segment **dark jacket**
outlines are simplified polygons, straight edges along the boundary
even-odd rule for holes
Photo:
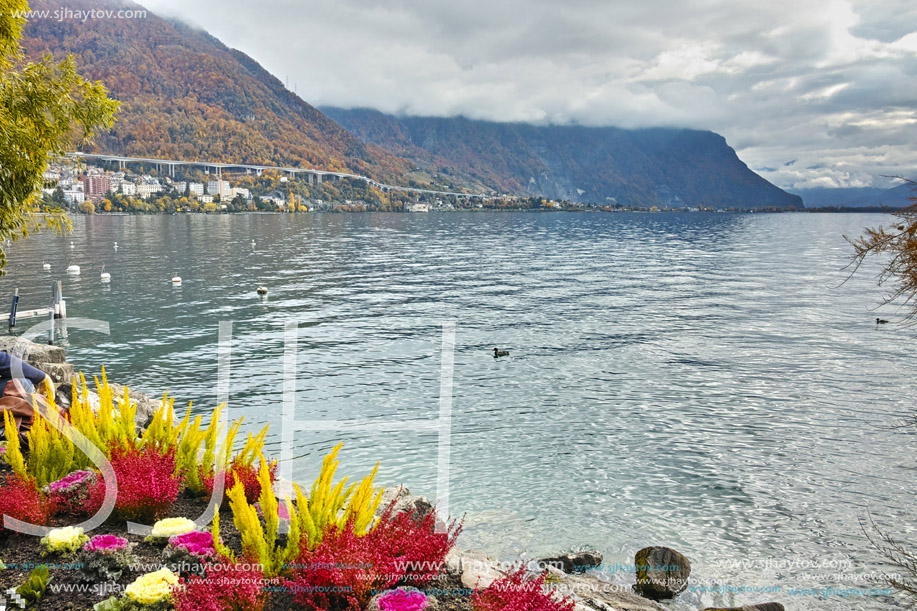
[[[17,357],[13,356],[6,352],[0,352],[0,394],[8,381],[17,377],[23,378],[27,379],[37,386],[46,377],[45,373],[23,361]]]

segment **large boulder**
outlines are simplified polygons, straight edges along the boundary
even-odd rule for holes
[[[720,608],[707,608],[703,611],[785,611],[785,608],[783,604],[775,602],[770,602],[766,603],[761,603],[752,605],[748,605],[740,607]]]
[[[634,589],[639,595],[655,600],[671,599],[686,588],[691,569],[690,563],[687,557],[670,548],[658,546],[652,546],[641,549],[635,554],[636,578]]]
[[[568,553],[553,557],[543,558],[538,561],[538,566],[553,566],[569,574],[585,572],[589,569],[600,566],[603,561],[603,556],[600,552],[591,550]]]

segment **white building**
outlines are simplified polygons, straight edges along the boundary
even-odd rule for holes
[[[158,182],[144,182],[136,186],[137,195],[142,198],[148,198],[162,191],[163,187]]]
[[[201,203],[212,203],[213,201],[213,196],[208,194],[203,194],[197,197]]]
[[[215,195],[219,194],[222,199],[230,196],[231,191],[230,189],[229,182],[225,180],[212,180],[208,182],[207,193],[211,195]]]
[[[189,182],[188,185],[189,194],[199,196],[203,195],[204,189],[203,183],[197,182]],[[182,189],[182,194],[184,191]]]
[[[85,195],[82,189],[71,188],[63,191],[65,197],[70,204],[82,204],[85,200]]]
[[[120,190],[123,195],[130,196],[134,196],[137,192],[137,188],[136,184],[131,182],[123,181],[120,186]]]
[[[231,189],[231,195],[234,199],[237,196],[242,196],[244,199],[249,200],[251,199],[250,191],[246,188],[236,187]]]
[[[108,174],[109,179],[110,187],[109,187],[112,192],[118,192],[120,185],[124,182],[125,178],[125,174],[123,171],[119,171]]]

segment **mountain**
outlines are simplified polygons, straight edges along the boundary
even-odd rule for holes
[[[824,207],[877,207],[881,206],[892,207],[901,207],[915,204],[909,199],[915,196],[912,187],[906,183],[889,189],[875,188],[820,188],[791,190],[802,198],[807,208]]]
[[[349,171],[389,180],[402,175],[410,168],[405,161],[374,146],[363,143],[284,87],[282,83],[244,53],[229,48],[205,32],[180,23],[165,20],[148,11],[145,18],[122,19],[92,18],[83,21],[78,19],[30,18],[24,31],[23,46],[30,57],[37,58],[49,52],[60,58],[71,52],[83,77],[101,81],[122,104],[112,132],[97,139],[95,151],[147,157],[263,164],[279,164]],[[68,0],[67,10],[146,10],[137,4],[115,0]],[[32,11],[49,11],[52,17],[61,4],[47,0],[31,0]]]
[[[161,18],[148,11],[143,19],[59,19],[52,17],[63,8],[49,0],[32,0],[32,12],[48,11],[49,18],[29,18],[22,44],[32,59],[49,52],[60,58],[71,52],[82,75],[102,82],[122,104],[113,131],[99,137],[91,151],[160,158],[313,167],[364,174],[388,182],[410,182],[418,186],[459,187],[605,204],[738,207],[743,208],[802,206],[801,198],[785,193],[747,168],[719,134],[685,129],[627,129],[494,123],[457,118],[396,117],[369,110],[326,109],[331,118],[293,94],[254,60],[199,29]],[[138,5],[120,0],[69,0],[67,11],[146,10]]]
[[[462,174],[499,191],[602,204],[614,202],[629,205],[705,206],[751,208],[803,206],[800,197],[784,192],[749,169],[720,135],[708,131],[662,128],[632,130],[610,127],[554,126],[485,122],[465,118],[395,117],[371,109],[320,108],[365,143],[378,145],[397,155],[407,157],[430,172],[451,177]]]

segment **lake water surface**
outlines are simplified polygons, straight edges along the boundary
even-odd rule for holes
[[[649,544],[673,546],[691,558],[695,577],[731,587],[782,587],[782,592],[727,594],[685,592],[674,609],[780,600],[790,609],[889,608],[889,601],[878,597],[820,598],[789,595],[789,587],[871,587],[858,573],[875,570],[875,557],[858,524],[866,515],[914,540],[915,433],[893,427],[914,410],[914,331],[894,324],[877,326],[874,317],[901,319],[894,307],[875,308],[884,293],[875,286],[875,264],[843,284],[850,247],[842,238],[887,219],[881,215],[768,214],[435,213],[421,214],[76,217],[72,237],[42,234],[10,247],[9,275],[0,281],[0,296],[20,287],[22,309],[46,306],[53,280],[62,279],[70,316],[109,321],[111,335],[69,329],[68,358],[88,374],[105,365],[110,378],[157,396],[166,389],[179,403],[209,410],[216,402],[218,323],[233,321],[229,416],[245,416],[246,432],[273,425],[267,451],[279,454],[285,323],[298,322],[297,420],[381,422],[432,419],[439,415],[441,325],[451,319],[456,325],[450,476],[452,514],[467,513],[464,545],[485,548],[507,559],[580,547],[599,548],[609,563],[632,563],[634,551]],[[341,474],[362,475],[380,459],[380,482],[405,482],[413,492],[436,496],[437,432],[344,430],[296,433],[296,479],[311,481],[325,452],[342,439]],[[69,262],[83,266],[79,279],[63,273]],[[107,287],[98,281],[102,263],[113,278]],[[490,352],[495,345],[512,353],[496,361]],[[608,578],[627,584],[634,576],[620,572]],[[271,290],[265,300],[254,293],[260,282]],[[169,285],[174,272],[184,279],[180,289]],[[840,572],[848,575],[813,579],[813,574]]]

